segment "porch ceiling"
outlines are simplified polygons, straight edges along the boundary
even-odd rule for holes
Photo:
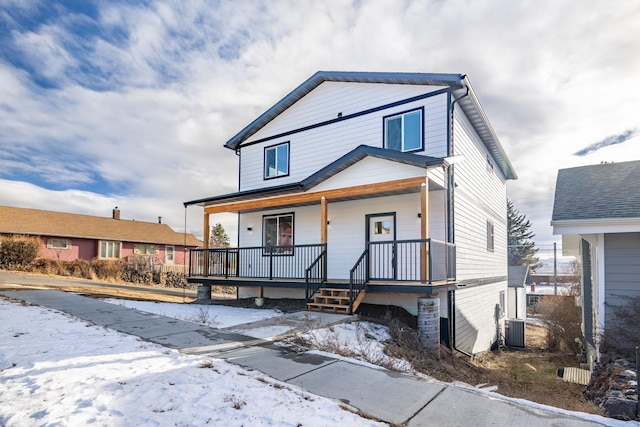
[[[227,212],[249,212],[286,207],[291,207],[320,204],[323,196],[327,202],[337,202],[402,194],[419,193],[423,184],[428,180],[424,175],[410,178],[371,184],[313,192],[306,192],[294,194],[287,194],[274,197],[262,198],[205,206],[204,214],[211,214]],[[444,188],[429,180],[429,191],[444,189]]]

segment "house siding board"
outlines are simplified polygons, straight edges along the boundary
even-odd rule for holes
[[[454,155],[464,155],[464,160],[455,164],[454,178],[456,186],[454,190],[454,214],[457,272],[457,280],[463,280],[478,278],[507,276],[507,248],[506,187],[504,177],[497,167],[487,171],[487,160],[488,152],[466,118],[457,110],[454,119]],[[487,250],[486,220],[494,223],[494,248],[493,252]]]
[[[367,157],[354,164],[345,170],[314,187],[308,191],[314,192],[360,185],[376,183],[426,175],[426,170],[423,168],[410,166],[377,158]]]
[[[497,331],[499,326],[504,332],[504,318],[496,319],[496,307],[500,302],[500,291],[507,292],[507,281],[497,283],[473,287],[466,289],[459,289],[455,291],[455,348],[470,354],[474,354],[489,350],[498,337]]]
[[[258,131],[245,143],[271,137],[292,130],[337,118],[339,112],[344,116],[354,114],[375,107],[382,106],[413,97],[442,89],[442,87],[435,86],[413,85],[371,84],[340,82],[324,82],[271,121],[264,127]]]
[[[625,305],[630,297],[636,297],[640,295],[640,257],[639,253],[640,249],[640,233],[618,233],[614,234],[605,234],[604,238],[605,254],[605,325],[613,319],[613,306]]]
[[[310,175],[312,171],[317,171],[360,145],[367,145],[381,148],[383,144],[383,117],[389,115],[416,108],[424,107],[425,111],[424,132],[425,150],[416,153],[434,157],[443,157],[447,155],[446,94],[442,94],[404,105],[338,122],[241,148],[241,158],[240,191],[244,191],[297,182],[301,181]],[[290,162],[289,175],[281,178],[265,180],[263,176],[264,147],[280,143],[290,141]],[[274,123],[273,121],[260,131],[268,131]],[[367,105],[361,105],[361,109],[366,109]],[[251,138],[256,141],[261,138]],[[296,109],[297,104],[291,108]]]

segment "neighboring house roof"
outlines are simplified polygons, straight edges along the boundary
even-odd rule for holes
[[[185,245],[185,235],[175,231],[165,224],[111,218],[23,208],[0,206],[0,234],[18,234],[44,236],[74,238],[113,240],[130,242],[178,245]],[[202,242],[191,234],[186,234],[186,240],[187,246],[202,246]]]
[[[306,191],[367,157],[373,157],[417,167],[426,168],[443,165],[445,161],[443,159],[392,150],[360,145],[348,153],[301,181],[283,185],[251,190],[217,196],[185,202],[185,206],[198,204],[203,205],[214,202],[221,203],[242,201],[256,197],[262,197]]]
[[[640,160],[631,162],[613,163],[586,166],[559,170],[557,179],[552,222],[571,220],[585,220],[619,218],[640,218]]]
[[[226,143],[225,147],[236,150],[244,142],[278,116],[325,81],[336,82],[424,85],[449,87],[460,106],[507,179],[516,179],[517,175],[497,137],[466,76],[459,74],[409,73],[360,72],[319,71],[312,76],[278,102],[257,118]],[[336,122],[349,118],[349,115],[329,121]]]
[[[525,286],[529,280],[529,266],[508,266],[508,287],[525,287]]]

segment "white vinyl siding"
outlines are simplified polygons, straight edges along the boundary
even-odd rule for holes
[[[491,345],[497,340],[497,326],[504,332],[504,318],[498,319],[496,315],[496,309],[500,304],[500,295],[507,290],[507,281],[488,285],[475,286],[467,289],[459,289],[455,291],[455,344],[456,348],[470,354],[491,350]]]
[[[338,113],[342,113],[343,117],[363,111],[443,89],[443,87],[418,85],[371,84],[361,83],[331,82],[324,82],[317,87],[253,135],[250,140],[257,140],[269,137],[295,129],[338,118]],[[400,106],[397,111],[407,110],[409,108]]]
[[[263,179],[264,147],[275,145],[289,141],[289,175],[278,179],[277,185],[299,182],[360,145],[365,145],[382,148],[384,139],[383,126],[383,117],[413,109],[424,107],[424,150],[416,154],[438,157],[447,156],[447,98],[446,93],[421,100],[304,131],[241,148],[241,174],[240,187],[241,191],[267,187],[274,185],[272,181]],[[300,106],[296,104],[288,110],[252,137],[249,141],[258,140],[263,131],[272,134],[279,134],[270,128],[277,126],[281,131],[297,129],[301,123],[287,121],[286,117],[299,117],[293,112]],[[376,105],[365,104],[368,98],[364,97],[358,105],[358,111],[363,111]],[[286,129],[279,127],[283,123],[288,123]],[[370,85],[364,85],[365,94]],[[305,125],[322,122],[319,120]],[[321,110],[323,105],[317,105]]]
[[[457,279],[462,280],[486,277],[507,277],[507,245],[506,188],[505,179],[497,168],[489,174],[486,167],[488,152],[467,119],[457,108],[454,123],[454,155],[463,155],[464,159],[454,165],[454,179],[456,185],[454,189],[454,220],[457,268]],[[487,221],[492,221],[494,232],[494,252],[487,251]]]

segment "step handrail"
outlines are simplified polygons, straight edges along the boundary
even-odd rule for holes
[[[354,266],[350,271],[349,286],[349,314],[353,315],[353,306],[354,302],[362,291],[363,291],[369,279],[368,275],[369,275],[368,261],[369,257],[369,247],[367,247],[363,252],[356,262]]]
[[[306,291],[305,295],[307,304],[309,302],[312,296],[313,296],[326,280],[327,276],[327,271],[326,254],[327,256],[326,244],[324,244],[324,248],[323,250],[310,265],[310,266],[305,269],[305,277]],[[311,272],[318,269],[318,264],[321,263],[320,268],[321,274],[315,278],[311,276]],[[314,284],[314,286],[310,285]]]

